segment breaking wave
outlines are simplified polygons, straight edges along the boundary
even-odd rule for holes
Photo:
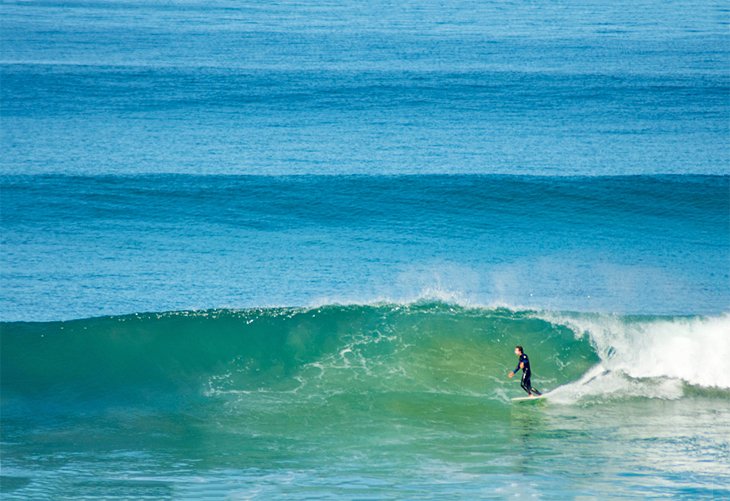
[[[703,317],[655,317],[565,313],[466,306],[423,300],[407,304],[332,304],[308,308],[273,308],[152,313],[44,323],[5,322],[0,329],[3,401],[12,398],[76,401],[128,399],[156,403],[179,399],[242,398],[248,394],[267,399],[269,404],[332,398],[359,399],[378,394],[451,395],[503,403],[520,392],[516,382],[505,377],[514,366],[513,346],[523,344],[532,359],[534,385],[551,392],[556,402],[570,403],[598,398],[679,398],[697,391],[726,392],[730,387],[730,374],[719,370],[730,356],[730,315]]]

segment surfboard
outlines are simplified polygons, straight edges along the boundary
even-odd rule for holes
[[[547,395],[545,394],[541,394],[543,395],[532,397],[528,397],[530,396],[524,397],[518,397],[510,399],[514,402],[533,401],[543,400],[545,399]]]

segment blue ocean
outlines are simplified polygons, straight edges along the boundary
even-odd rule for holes
[[[307,2],[7,0],[0,3],[0,496],[4,499],[721,499],[730,497],[730,117],[730,8],[722,2],[533,1]],[[515,345],[524,346],[532,366],[532,384],[548,397],[519,403],[520,383],[507,375],[516,366]]]

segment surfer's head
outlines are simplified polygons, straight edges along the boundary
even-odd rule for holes
[[[518,355],[518,356],[523,354],[524,352],[523,347],[519,345],[518,344],[515,348],[515,354]]]

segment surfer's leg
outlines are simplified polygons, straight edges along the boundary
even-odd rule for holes
[[[528,394],[529,396],[531,393],[530,389],[531,387],[530,382],[530,378],[523,370],[523,374],[521,382],[521,386]]]
[[[542,395],[540,391],[536,390],[536,389],[531,387],[531,393],[538,396]]]

